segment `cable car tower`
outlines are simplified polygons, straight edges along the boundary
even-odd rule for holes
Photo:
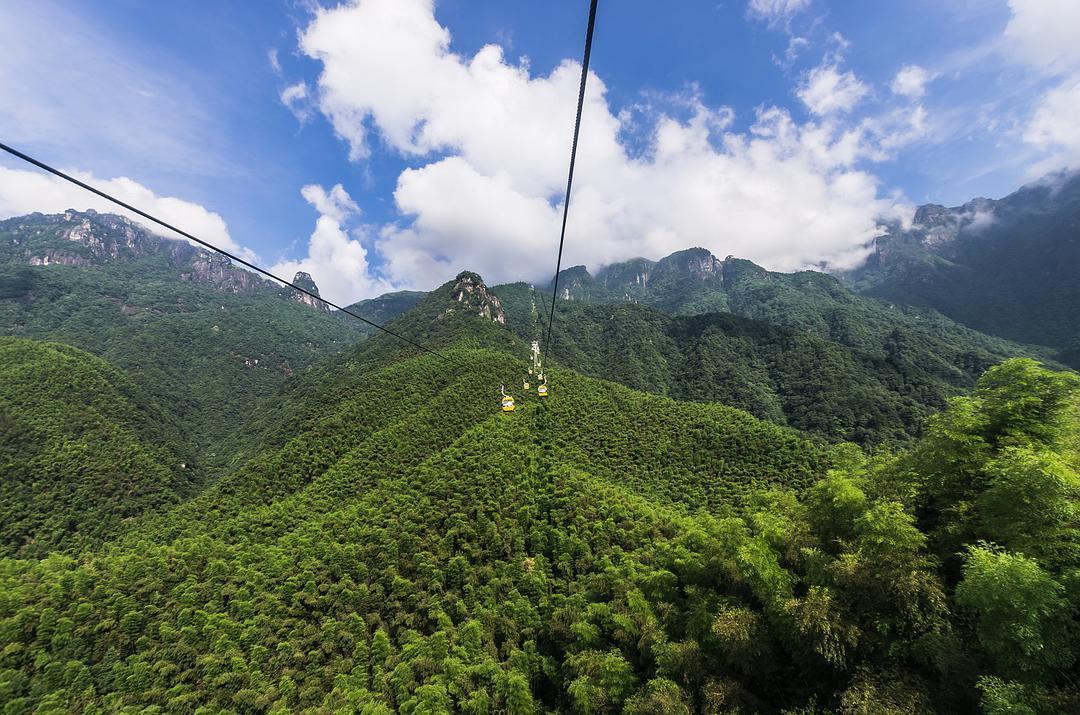
[[[530,374],[535,373],[540,384],[537,387],[537,393],[539,397],[546,397],[548,390],[546,383],[546,377],[544,376],[541,359],[541,353],[539,341],[533,340],[531,347],[532,368],[530,366]]]

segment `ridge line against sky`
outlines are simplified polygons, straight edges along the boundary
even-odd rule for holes
[[[347,302],[395,289],[430,287],[469,267],[492,281],[549,279],[574,107],[586,2],[544,4],[413,0],[360,0],[326,8],[290,0],[263,12],[206,2],[154,4],[5,1],[0,40],[8,49],[0,71],[0,137],[230,250],[282,272],[308,271],[331,300]],[[1080,3],[1064,0],[1010,0],[937,4],[922,0],[892,8],[811,0],[763,0],[687,3],[674,14],[637,0],[601,5],[567,243],[567,264],[600,265],[640,255],[656,258],[692,245],[753,260],[771,269],[846,268],[860,263],[883,220],[909,220],[916,202],[960,203],[979,194],[999,196],[1045,173],[1076,165],[1080,153],[1080,45]],[[107,206],[4,159],[0,164],[0,216]]]

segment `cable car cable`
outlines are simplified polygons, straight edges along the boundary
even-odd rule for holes
[[[336,309],[410,345],[452,363],[451,359],[439,352],[403,336],[276,275],[229,252],[194,236],[105,192],[79,180],[51,166],[5,144],[0,141],[0,149],[39,168],[80,187],[176,233],[204,247],[223,255],[248,268],[283,284],[309,297]]]
[[[553,283],[553,290],[552,301],[547,328],[547,338],[544,344],[544,354],[547,355],[550,349],[551,334],[554,318],[557,293],[561,265],[576,157],[591,50],[597,6],[597,0],[591,0],[584,50],[576,114],[564,206],[555,275]]]

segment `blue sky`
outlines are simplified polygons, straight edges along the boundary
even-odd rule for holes
[[[546,280],[551,273],[587,2],[368,0],[320,8],[317,3],[2,0],[0,42],[8,49],[0,69],[0,138],[47,161],[71,169],[281,272],[307,269],[332,299],[350,300],[401,287],[428,288],[465,267],[479,270],[492,280]],[[691,244],[750,258],[781,271],[816,264],[842,268],[858,263],[882,220],[906,220],[919,202],[957,204],[975,196],[1001,196],[1044,173],[1076,164],[1080,142],[1073,118],[1080,112],[1080,4],[1069,0],[972,0],[869,3],[834,0],[736,0],[670,3],[601,0],[574,204],[566,258],[593,267],[638,255],[655,258]],[[0,159],[0,215],[103,206]]]

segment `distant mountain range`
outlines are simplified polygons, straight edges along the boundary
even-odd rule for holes
[[[559,299],[568,303],[591,304],[637,303],[677,316],[725,312],[809,331],[823,337],[836,337],[835,310],[879,313],[880,305],[857,300],[854,294],[877,298],[919,319],[941,320],[908,307],[931,309],[969,328],[1015,342],[1047,347],[1055,359],[1080,369],[1080,174],[1050,176],[998,200],[979,198],[954,209],[932,204],[919,207],[909,229],[894,224],[874,242],[872,254],[861,268],[831,276],[817,271],[775,273],[737,257],[718,258],[702,247],[683,250],[658,260],[637,258],[604,266],[594,276],[582,265],[562,270],[559,279]],[[790,310],[793,304],[806,300],[830,307]],[[393,317],[393,309],[380,312],[384,318]],[[394,307],[404,311],[410,304],[406,302]],[[526,284],[511,284],[514,291]],[[497,294],[507,286],[494,286]]]
[[[860,292],[893,301],[930,307],[972,328],[1020,342],[1048,345],[1060,352],[1060,359],[1080,369],[1080,174],[1051,176],[998,200],[976,199],[956,208],[925,204],[917,210],[912,228],[905,230],[895,227],[875,242],[874,252],[865,265],[843,277]]]
[[[579,265],[561,273],[554,353],[565,365],[639,389],[684,399],[724,402],[828,438],[872,442],[914,436],[925,415],[968,387],[990,365],[1017,354],[1078,364],[1080,325],[1078,232],[1080,181],[1074,178],[1024,188],[1001,201],[975,200],[960,208],[921,207],[910,230],[895,226],[878,240],[867,266],[838,277],[814,271],[778,274],[736,257],[718,258],[703,248],[690,248],[655,261],[639,258],[606,266],[594,275]],[[6,334],[66,341],[133,371],[131,379],[196,423],[189,434],[211,465],[227,459],[215,432],[238,421],[260,395],[275,391],[291,373],[371,333],[371,329],[186,242],[163,238],[115,215],[71,211],[54,216],[35,214],[0,222],[0,330]],[[549,308],[550,290],[519,283],[492,287],[509,328],[525,341],[539,336]],[[353,304],[349,309],[381,325],[414,311],[428,293],[402,290]],[[316,294],[319,290],[310,276],[299,273],[294,280]]]
[[[355,321],[323,311],[322,304],[232,264],[228,259],[181,241],[160,237],[123,217],[89,211],[51,215],[36,214],[0,221],[0,334],[64,342],[87,351],[127,371],[132,381],[177,417],[184,426],[181,438],[191,443],[195,474],[209,475],[219,469],[230,453],[221,437],[243,421],[255,402],[281,388],[288,376],[363,336]],[[309,276],[300,273],[295,278],[315,293],[319,290]]]
[[[115,216],[73,212],[0,222],[0,696],[5,712],[594,712],[976,712],[1079,712],[1075,675],[1080,530],[1076,526],[1080,377],[1048,359],[1055,351],[978,332],[936,311],[856,293],[851,285],[874,291],[869,274],[841,279],[815,272],[781,274],[699,249],[567,276],[547,360],[548,397],[526,388],[528,343],[544,331],[550,293],[522,283],[491,287],[469,270],[429,293],[395,293],[352,306],[429,351],[322,310],[186,244],[159,238]],[[512,413],[500,410],[501,387],[517,400]]]

